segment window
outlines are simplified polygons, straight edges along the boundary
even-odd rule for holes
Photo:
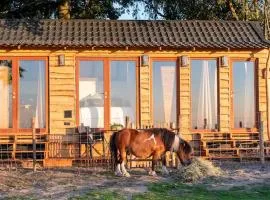
[[[86,126],[93,128],[100,128],[104,127],[104,92],[103,69],[103,61],[80,61],[79,64],[80,69],[79,86],[79,93],[80,115],[80,123],[82,123]]]
[[[217,64],[216,60],[191,60],[191,75],[192,97],[192,129],[217,129]]]
[[[255,116],[255,93],[254,70],[254,62],[236,61],[238,62],[233,62],[233,97],[233,104],[234,124],[234,128],[252,128],[256,127]]]
[[[46,106],[45,108],[46,103],[45,78],[46,78],[45,74],[46,65],[45,61],[41,60],[19,60],[19,75],[20,73],[19,81],[20,79],[19,86],[19,97],[20,101],[19,116],[20,116],[19,120],[19,124],[20,128],[32,128],[32,120],[35,116],[35,128],[45,128],[46,124]]]
[[[153,101],[154,121],[154,125],[157,126],[167,126],[171,123],[177,124],[176,123],[176,62],[162,61],[157,61],[153,62]]]
[[[0,129],[3,129],[12,128],[12,94],[13,90],[12,83],[12,62],[9,60],[0,60],[0,108]]]
[[[111,125],[118,124],[125,125],[125,116],[129,117],[129,119],[133,126],[136,124],[136,61],[111,61],[110,72],[111,70],[111,109],[110,107],[111,113]]]

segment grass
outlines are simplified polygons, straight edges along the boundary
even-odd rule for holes
[[[135,196],[134,195],[133,200],[160,200],[164,199],[177,200],[208,200],[254,200],[258,199],[263,200],[270,200],[270,185],[260,185],[253,187],[250,189],[244,186],[242,187],[234,187],[229,190],[224,190],[220,189],[216,190],[208,190],[205,185],[192,185],[173,183],[156,183],[158,184],[153,184],[149,186],[149,192]]]
[[[190,185],[178,183],[155,183],[148,186],[149,191],[145,193],[133,195],[131,199],[134,200],[162,200],[166,199],[173,200],[231,200],[254,200],[258,199],[263,200],[270,200],[270,185],[263,185],[263,184],[251,187],[244,186],[238,187],[234,187],[229,190],[217,189],[213,189],[209,190],[206,185],[198,184],[194,185]],[[70,199],[75,200],[84,200],[88,199],[99,200],[118,200],[127,199],[126,197],[119,193],[111,191],[108,189],[104,189],[100,190],[94,190],[84,195],[79,197],[74,197]]]
[[[94,190],[87,193],[81,196],[73,197],[69,199],[72,200],[89,200],[87,199],[96,200],[124,200],[125,198],[121,195],[120,194],[113,191],[111,191],[107,189],[103,189],[101,190]]]
[[[37,198],[31,197],[19,196],[15,196],[17,197],[6,197],[5,200],[37,200]]]

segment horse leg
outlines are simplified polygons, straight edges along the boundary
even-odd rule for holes
[[[120,165],[121,161],[120,163],[121,157],[121,151],[119,156],[120,158],[119,160],[117,155],[116,153],[115,161],[116,165],[115,174],[117,176],[122,176],[122,174]]]
[[[122,176],[121,168],[120,167],[120,163],[117,163],[115,173],[116,176]]]
[[[124,148],[121,152],[121,158],[120,159],[121,167],[123,175],[123,176],[130,177],[130,175],[127,171],[125,167],[126,162],[127,158],[126,160],[127,156],[126,151]]]
[[[169,171],[167,170],[166,163],[166,152],[162,157],[162,174],[165,175],[169,175]]]
[[[159,157],[157,154],[154,154],[152,160],[152,167],[150,171],[149,170],[149,175],[153,176],[157,176],[156,172],[155,171],[155,167],[157,163],[157,161]]]

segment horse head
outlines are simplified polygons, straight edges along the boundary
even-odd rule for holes
[[[187,166],[187,165],[191,164],[193,155],[193,150],[190,144],[186,141],[182,139],[180,139],[179,142],[178,151],[177,149],[176,153],[180,161],[183,166]]]

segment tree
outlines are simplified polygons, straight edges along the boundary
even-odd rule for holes
[[[150,18],[155,19],[167,19],[169,20],[180,19],[216,20],[220,19],[227,20],[258,20],[262,19],[263,15],[263,8],[264,0],[136,0],[134,1],[130,0],[130,4],[139,3],[144,3],[145,12],[149,14]]]
[[[121,5],[122,0],[0,0],[0,18],[27,18],[31,19],[35,18],[39,19],[50,18],[63,18],[67,19],[72,18],[79,18],[102,19],[117,19],[124,12],[124,8],[114,5]]]

